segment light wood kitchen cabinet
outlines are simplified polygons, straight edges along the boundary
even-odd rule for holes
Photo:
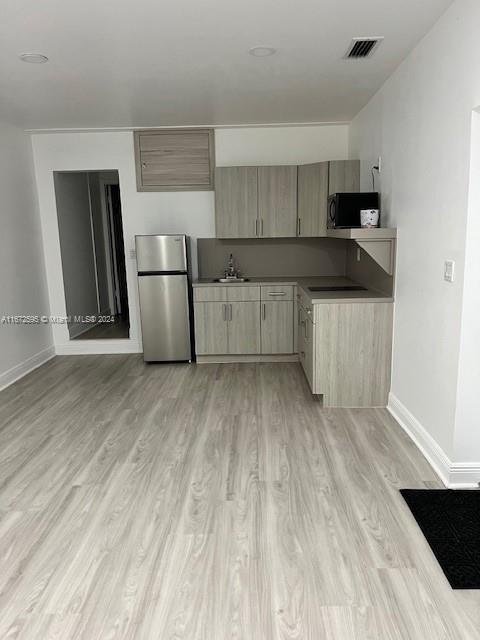
[[[228,323],[228,354],[259,354],[261,337],[260,330],[260,313],[259,302],[233,302],[228,305],[229,320]]]
[[[319,237],[326,236],[327,230],[327,204],[329,189],[329,162],[318,163],[298,166],[298,186],[297,221],[297,236],[302,237]]]
[[[315,382],[315,368],[314,366],[316,354],[314,348],[314,327],[312,319],[303,306],[299,306],[298,311],[298,345],[299,359],[310,387],[313,393],[317,393]]]
[[[218,167],[215,172],[215,206],[216,238],[250,238],[257,236],[258,226],[257,203],[257,167]]]
[[[194,304],[196,352],[198,356],[215,355],[259,354],[261,341],[260,324],[260,286],[207,286],[194,288]]]
[[[198,356],[209,355],[218,355],[259,354],[261,342],[260,323],[260,301],[250,302],[195,302],[194,306],[195,322],[195,332],[196,352]]]
[[[134,131],[134,137],[137,183],[137,191],[175,191],[188,190],[192,191],[207,190],[214,190],[214,129],[156,129]]]
[[[267,301],[261,303],[261,350],[263,354],[286,354],[293,353],[294,339],[293,341],[294,305],[292,301]]]
[[[345,160],[324,162],[295,166],[221,167],[216,169],[215,203],[216,237],[223,238],[323,237],[327,235],[327,203],[329,194],[339,192],[360,192],[360,160]]]
[[[274,166],[272,167],[221,167],[216,169],[215,205],[216,237],[221,238],[289,237],[296,237],[297,213],[297,166]]]
[[[335,304],[315,304],[315,351],[322,356],[316,359],[315,372],[317,392],[324,394],[324,405],[335,407],[383,407],[387,404],[390,379],[393,309],[393,303],[373,303]]]
[[[273,166],[271,167],[258,167],[258,201],[259,237],[296,237],[297,215],[297,166]]]
[[[260,301],[260,286],[248,286],[227,286],[222,288],[227,289],[227,298],[229,302],[243,302]]]
[[[228,331],[227,316],[228,308],[226,303],[218,302],[195,302],[194,306],[195,318],[195,343],[197,355],[220,354],[228,354]]]
[[[298,344],[300,360],[313,394],[323,395],[323,403],[325,407],[384,407],[387,403],[390,380],[393,308],[393,303],[318,303],[306,309],[301,303],[299,307]]]
[[[242,286],[225,286],[207,286],[194,288],[194,302],[196,349],[198,356],[232,355],[255,355],[292,354],[294,350],[294,285]]]
[[[343,160],[341,161],[329,161],[329,176],[328,195],[343,192],[360,192],[360,160]]]

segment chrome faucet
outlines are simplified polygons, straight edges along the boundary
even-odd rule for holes
[[[224,274],[225,274],[225,278],[233,279],[237,279],[238,278],[240,274],[239,270],[235,268],[233,254],[230,254],[227,269],[225,269]]]

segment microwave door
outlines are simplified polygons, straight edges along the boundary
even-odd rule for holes
[[[331,198],[329,204],[329,220],[328,227],[331,228],[335,228],[336,224],[336,198]]]

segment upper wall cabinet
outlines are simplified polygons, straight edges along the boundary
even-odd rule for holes
[[[259,237],[291,237],[296,235],[297,217],[297,166],[273,166],[271,167],[258,167],[258,201]]]
[[[214,133],[212,129],[166,129],[164,130],[142,130],[134,132],[136,163],[137,191],[189,191],[214,190]]]
[[[220,167],[215,170],[215,204],[216,238],[247,238],[256,237],[258,229],[257,200],[257,167]]]
[[[216,169],[215,199],[216,205],[216,238],[229,238],[321,237],[327,235],[327,203],[329,193],[349,191],[359,191],[360,175],[360,162],[355,160],[324,162],[295,166],[221,167]]]
[[[345,192],[360,192],[360,160],[347,160],[345,161],[329,161],[329,186],[328,193],[331,194]]]
[[[216,237],[222,238],[289,237],[296,236],[297,214],[297,166],[272,166],[270,167],[220,167],[215,170]]]
[[[325,236],[327,231],[327,209],[329,166],[329,162],[318,163],[298,166],[298,204],[297,235],[300,237],[314,237]]]

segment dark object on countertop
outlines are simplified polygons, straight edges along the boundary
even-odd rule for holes
[[[338,291],[342,292],[343,291],[365,291],[368,289],[360,285],[346,285],[344,286],[318,286],[308,287],[310,292],[323,292],[334,291],[332,292]]]
[[[400,491],[450,584],[453,589],[480,589],[480,490],[418,490],[404,489]]]
[[[327,226],[329,229],[354,228],[361,228],[361,220],[360,211],[367,209],[379,209],[379,194],[376,192],[363,192],[361,193],[338,193],[330,195],[328,199],[328,209]]]

